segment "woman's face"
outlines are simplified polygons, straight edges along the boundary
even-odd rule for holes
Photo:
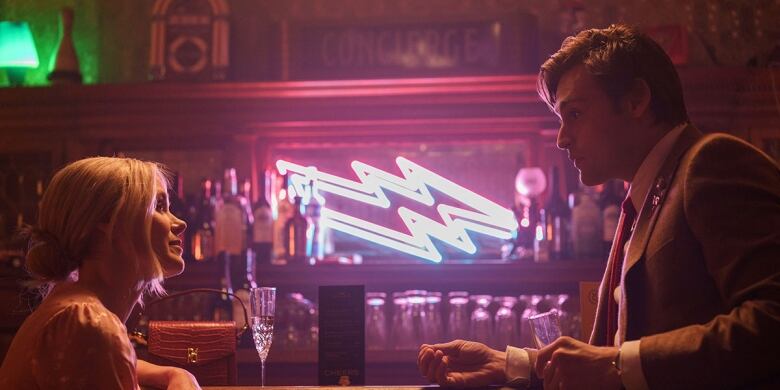
[[[155,201],[155,210],[152,217],[151,230],[151,245],[154,252],[158,259],[163,270],[163,276],[167,278],[179,274],[184,270],[183,249],[182,235],[186,228],[186,223],[171,213],[169,207],[169,201],[165,186],[158,182],[158,190]]]

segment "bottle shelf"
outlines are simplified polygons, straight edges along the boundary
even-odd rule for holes
[[[470,263],[460,262],[445,262],[440,264],[406,263],[402,260],[397,263],[350,265],[331,264],[305,265],[258,265],[256,274],[260,285],[276,287],[283,291],[315,292],[319,285],[366,285],[366,291],[399,291],[409,289],[424,289],[434,291],[448,291],[463,290],[471,292],[485,292],[493,294],[543,293],[576,293],[579,281],[600,281],[605,267],[604,262],[599,259],[551,261],[547,263],[491,261],[482,260]],[[219,287],[220,266],[217,261],[190,264],[181,276],[168,280],[165,285],[169,290],[181,290],[199,287]]]

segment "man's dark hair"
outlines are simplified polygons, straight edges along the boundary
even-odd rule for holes
[[[644,34],[631,27],[623,25],[613,25],[604,29],[588,29],[565,39],[559,51],[552,55],[541,67],[537,87],[538,93],[551,109],[555,106],[557,88],[562,76],[577,65],[582,64],[615,103],[629,92],[638,78],[644,80],[650,89],[651,97],[650,107],[657,122],[674,125],[688,120],[681,84],[675,67],[660,45]]]

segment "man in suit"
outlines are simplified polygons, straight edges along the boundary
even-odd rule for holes
[[[658,44],[629,26],[614,26],[604,29],[587,30],[565,40],[560,50],[542,65],[539,77],[539,94],[561,120],[557,146],[568,151],[584,185],[595,185],[616,177],[631,183],[600,290],[596,321],[588,344],[564,336],[540,350],[507,347],[506,352],[491,349],[482,344],[460,340],[442,344],[421,346],[418,363],[421,373],[433,382],[448,386],[463,387],[502,384],[536,387],[543,384],[545,389],[774,388],[780,383],[780,168],[768,156],[739,139],[723,134],[704,135],[689,123],[677,71]]]

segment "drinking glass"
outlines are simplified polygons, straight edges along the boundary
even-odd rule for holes
[[[384,350],[387,346],[387,326],[385,318],[385,308],[386,294],[383,292],[368,292],[366,295],[366,339],[367,349],[372,350]]]
[[[407,300],[407,313],[409,313],[409,320],[412,326],[412,334],[411,345],[412,349],[419,347],[422,343],[429,342],[426,333],[426,325],[429,321],[426,310],[426,304],[427,290],[407,290],[405,293]]]
[[[494,337],[495,348],[504,349],[509,345],[517,345],[518,336],[517,325],[517,317],[515,313],[514,308],[517,303],[517,298],[510,296],[503,296],[493,299],[500,305],[495,315],[494,322],[495,326]]]
[[[453,291],[448,294],[449,304],[449,311],[448,332],[450,339],[467,339],[469,335],[469,323],[470,319],[467,307],[469,300],[469,294],[465,291]]]
[[[276,288],[272,287],[261,287],[257,288],[252,288],[250,292],[251,318],[251,323],[253,339],[259,356],[261,361],[261,387],[265,385],[265,362],[271,347],[273,331],[275,307]]]
[[[493,327],[493,320],[488,308],[492,301],[493,297],[489,295],[475,295],[471,297],[475,304],[475,308],[471,315],[470,328],[470,338],[476,341],[481,342],[487,345],[492,345]]]
[[[405,292],[395,292],[392,294],[393,300],[393,311],[391,333],[392,331],[393,349],[398,350],[414,349],[418,346],[414,344],[413,335],[414,335],[412,319],[407,298]]]
[[[442,292],[430,292],[429,290],[426,300],[426,308],[425,306],[427,320],[424,325],[426,327],[425,336],[426,340],[430,340],[430,342],[438,343],[443,341],[443,324],[441,314],[441,308]]]
[[[549,311],[529,317],[530,326],[534,341],[537,348],[540,349],[556,340],[557,338],[561,337],[561,329],[559,321],[559,315],[558,310],[553,309]]]

